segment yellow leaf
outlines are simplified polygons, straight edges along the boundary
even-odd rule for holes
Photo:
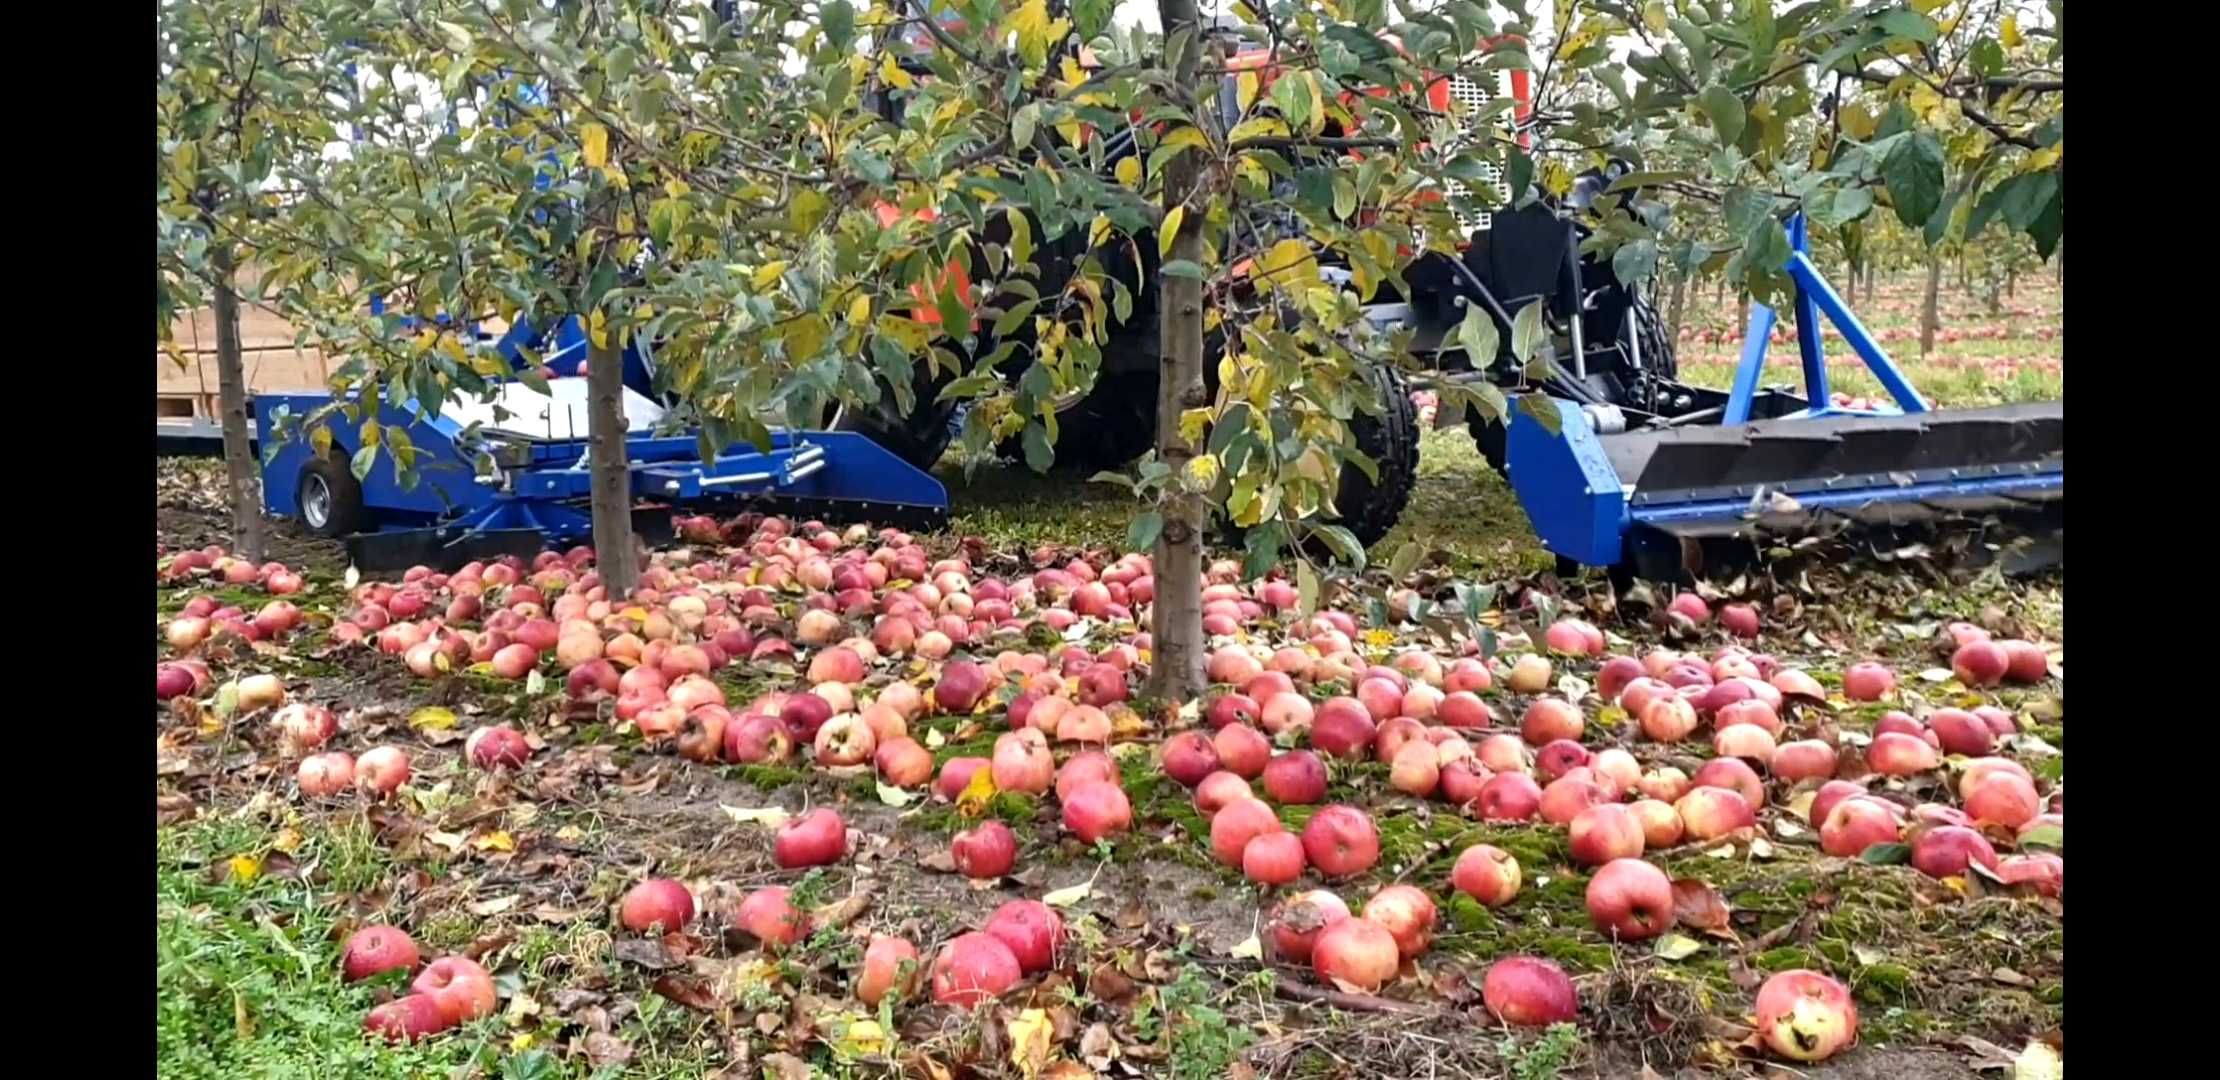
[[[1271,248],[1260,262],[1257,273],[1260,278],[1277,287],[1305,291],[1319,284],[1317,260],[1309,245],[1298,239],[1282,239]]]
[[[2012,1080],[2062,1080],[2063,1074],[2062,1055],[2048,1044],[2037,1040],[2031,1040],[2014,1060]]]
[[[1178,427],[1180,438],[1189,445],[1198,446],[1202,444],[1205,430],[1211,418],[1211,410],[1206,407],[1185,410],[1181,414]]]
[[[511,1047],[513,1052],[522,1052],[529,1049],[536,1041],[531,1032],[518,1032],[511,1038]]]
[[[997,791],[989,768],[980,768],[974,772],[971,779],[956,800],[957,811],[965,817],[980,817]]]
[[[2019,168],[2021,173],[2036,172],[2050,168],[2062,158],[2063,144],[2062,138],[2059,142],[2030,154],[2024,159]]]
[[[1115,174],[1118,181],[1127,188],[1137,190],[1142,180],[1142,166],[1139,158],[1130,156],[1120,160],[1115,167]]]
[[[1030,66],[1043,63],[1049,45],[1068,31],[1069,21],[1061,19],[1049,20],[1046,0],[1027,0],[1010,16],[1009,27],[1016,35],[1020,52]]]
[[[2018,26],[2017,13],[2006,15],[2000,26],[2000,38],[2003,45],[2008,48],[2018,47],[2024,41]]]
[[[1160,143],[1160,147],[1192,147],[1200,149],[1207,149],[1207,140],[1200,130],[1192,126],[1184,126],[1169,133]]]
[[[854,1014],[845,1014],[837,1019],[846,1021],[836,1027],[839,1034],[832,1047],[836,1055],[844,1059],[883,1056],[888,1049],[889,1041],[885,1031],[877,1021]]]
[[[607,331],[607,321],[604,309],[597,308],[589,315],[588,326],[588,332],[594,347],[604,349],[609,348]]]
[[[1208,492],[1214,485],[1220,473],[1219,461],[1214,454],[1200,454],[1189,461],[1183,469],[1181,478],[1182,486],[1192,493]]]
[[[851,303],[847,320],[851,326],[862,326],[870,322],[872,313],[872,298],[867,294],[858,294]]]
[[[1675,933],[1669,933],[1659,938],[1653,952],[1657,957],[1667,960],[1681,960],[1693,955],[1702,949],[1702,943],[1688,936]]]
[[[929,749],[938,749],[946,744],[946,736],[939,728],[928,729],[924,742],[925,746]]]
[[[1641,16],[1645,27],[1651,34],[1662,34],[1668,31],[1668,15],[1663,0],[1649,0],[1644,5]]]
[[[1112,232],[1113,226],[1108,217],[1103,214],[1097,214],[1090,227],[1089,240],[1090,246],[1099,249],[1105,244]],[[1133,160],[1128,157],[1127,161]]]
[[[260,875],[261,861],[258,856],[246,854],[231,857],[228,864],[233,879],[242,882],[250,882]]]
[[[787,264],[782,260],[775,260],[757,269],[751,277],[751,284],[755,291],[762,292],[769,289],[783,277]]]
[[[482,851],[514,852],[515,848],[515,840],[506,830],[497,830],[478,837],[472,841],[472,846]]]
[[[1238,959],[1262,959],[1262,948],[1259,936],[1253,933],[1229,952],[1229,956]]]
[[[471,904],[467,907],[471,914],[481,917],[489,917],[503,913],[515,907],[519,901],[519,895],[511,894]]]
[[[271,845],[273,849],[290,854],[296,854],[304,838],[301,833],[296,829],[289,827],[282,830],[273,840]]]
[[[453,728],[457,722],[456,714],[451,710],[438,706],[427,706],[417,710],[411,714],[408,721],[411,727],[421,730],[447,730]]]
[[[1237,143],[1247,139],[1269,137],[1285,137],[1290,133],[1286,123],[1278,118],[1259,116],[1240,121],[1228,134],[1229,141]]]
[[[1043,1008],[1027,1008],[1007,1023],[1011,1062],[1026,1077],[1036,1076],[1047,1066],[1049,1058],[1054,1051],[1053,1024]]]
[[[1180,205],[1173,208],[1164,218],[1160,226],[1158,239],[1161,257],[1168,258],[1174,242],[1183,223],[1185,214],[1185,205]]]
[[[1241,113],[1247,113],[1257,98],[1261,84],[1259,75],[1254,71],[1244,71],[1237,77],[1237,94],[1238,106]]]
[[[883,53],[880,68],[880,76],[885,83],[899,89],[911,89],[914,84],[911,76],[894,61],[893,52]]]
[[[585,164],[593,168],[602,168],[608,163],[608,133],[606,128],[598,123],[587,123],[581,127],[581,139]]]

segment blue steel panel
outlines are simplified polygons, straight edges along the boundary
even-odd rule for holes
[[[495,496],[489,488],[476,483],[473,462],[455,446],[460,427],[447,418],[418,419],[408,411],[381,404],[376,417],[383,428],[403,431],[415,451],[419,481],[413,489],[402,490],[391,455],[381,453],[361,482],[364,504],[371,525],[381,524],[380,517],[397,514],[413,520],[483,506]],[[266,506],[272,513],[297,514],[294,497],[299,475],[312,453],[305,429],[283,443],[262,472]],[[254,403],[260,432],[276,431],[272,417],[279,406],[285,406],[294,422],[333,400],[326,394],[256,395]],[[341,462],[349,462],[360,444],[358,428],[341,413],[323,421],[332,433],[332,452]]]
[[[1532,416],[1514,405],[1506,442],[1506,464],[1513,487],[1538,537],[1550,551],[1587,565],[1610,566],[1622,561],[1622,536],[1628,520],[1623,487],[1585,415],[1574,403],[1545,397],[1558,414],[1559,432],[1553,435]]]
[[[1823,277],[1804,253],[1791,255],[1787,270],[1799,285],[1798,296],[1809,300],[1831,320],[1843,334],[1850,345],[1905,412],[1914,413],[1929,411],[1928,406],[1866,328],[1849,309],[1841,297]]]

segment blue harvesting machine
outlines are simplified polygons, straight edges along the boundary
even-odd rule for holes
[[[452,568],[470,560],[592,541],[586,379],[577,372],[587,346],[578,318],[564,319],[541,363],[554,374],[544,392],[518,379],[498,380],[484,399],[461,394],[419,416],[415,401],[379,404],[376,415],[388,445],[400,440],[415,450],[417,482],[404,486],[390,454],[380,454],[359,479],[350,466],[360,437],[324,393],[256,394],[253,403],[256,433],[285,432],[281,443],[261,449],[263,495],[269,513],[296,516],[314,533],[346,539],[351,559],[364,569],[389,570],[421,564]],[[697,430],[667,431],[663,409],[652,397],[652,348],[637,342],[624,353],[626,448],[638,532],[653,542],[669,537],[673,511],[772,508],[800,514],[932,529],[946,520],[947,494],[939,481],[860,433],[849,431],[775,431],[767,451],[746,443],[725,448],[705,462]],[[548,337],[522,320],[498,339],[479,332],[514,367]]]
[[[1771,307],[1753,305],[1739,367],[1728,392],[1671,384],[1670,405],[1632,423],[1623,410],[1547,396],[1550,425],[1526,409],[1513,409],[1504,447],[1508,478],[1541,541],[1562,559],[1590,566],[1628,568],[1640,577],[1672,581],[1691,568],[1691,546],[1811,532],[1830,523],[1883,529],[1946,518],[2031,517],[2056,538],[2062,559],[2063,403],[2059,401],[1959,410],[1933,410],[1813,264],[1801,215],[1788,221],[1797,337],[1805,394],[1758,387],[1769,340],[1780,316]],[[1831,395],[1819,324],[1825,316],[1894,402],[1849,409]]]

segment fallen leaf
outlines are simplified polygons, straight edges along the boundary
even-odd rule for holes
[[[787,812],[778,807],[742,808],[720,804],[720,809],[737,824],[759,824],[772,828],[776,828],[784,824],[788,816]]]
[[[1253,959],[1262,960],[1262,948],[1260,938],[1253,932],[1250,936],[1232,948],[1229,952],[1229,956],[1242,959]]]
[[[616,1037],[603,1032],[589,1032],[581,1043],[589,1060],[597,1067],[623,1065],[629,1061],[633,1052],[628,1043]]]
[[[701,980],[686,976],[667,974],[658,978],[653,985],[655,992],[664,997],[686,1007],[705,1012],[713,1012],[716,1008],[716,1000],[707,983]]]
[[[2029,987],[2035,985],[2035,980],[2008,967],[2001,966],[1994,969],[1991,974],[1991,978],[1997,982],[2018,987]]]
[[[505,830],[497,830],[492,832],[478,836],[471,841],[473,847],[481,851],[514,852],[516,844],[513,837]]]
[[[844,1059],[883,1056],[891,1046],[886,1031],[877,1021],[854,1013],[846,1013],[833,1018],[831,1025],[836,1034],[830,1043],[835,1054]]]
[[[1009,1061],[1028,1077],[1038,1076],[1046,1066],[1050,1057],[1054,1052],[1053,1025],[1044,1009],[1029,1008],[1023,1010],[1008,1022]]]
[[[957,811],[965,817],[976,818],[982,816],[997,790],[990,769],[980,768],[975,771],[964,789],[959,794],[956,800]]]
[[[1881,950],[1862,945],[1852,946],[1852,953],[1861,966],[1870,966],[1886,959],[1886,953]]]
[[[519,896],[515,894],[508,895],[470,904],[468,909],[472,914],[482,917],[489,917],[503,913],[515,907],[519,901]]]
[[[2038,1040],[2029,1042],[2013,1062],[2013,1080],[2062,1080],[2063,1074],[2062,1054],[2046,1043]]]
[[[627,937],[617,941],[612,950],[615,960],[651,971],[665,971],[679,966],[679,962],[669,954],[660,941],[650,938],[639,938]]]
[[[802,1059],[789,1053],[779,1052],[767,1055],[761,1060],[762,1074],[767,1080],[810,1080],[812,1074],[810,1066]]]
[[[1681,960],[1693,955],[1702,949],[1702,944],[1695,939],[1676,933],[1668,933],[1658,938],[1653,954],[1662,959],[1669,960]]]
[[[928,730],[925,737],[924,744],[928,749],[940,749],[946,742],[946,736],[937,728]]]
[[[1723,931],[1729,928],[1731,912],[1720,893],[1708,883],[1699,879],[1687,878],[1675,880],[1671,884],[1675,920],[1680,926],[1707,931]]]
[[[1052,907],[1069,907],[1089,898],[1093,883],[1091,879],[1076,885],[1050,892],[1042,896],[1042,903]]]
[[[458,721],[456,714],[452,710],[439,706],[426,706],[413,712],[407,720],[410,726],[421,731],[446,731],[455,728]]]
[[[914,794],[880,780],[876,785],[877,795],[881,802],[889,806],[899,808],[908,806],[916,797]]]

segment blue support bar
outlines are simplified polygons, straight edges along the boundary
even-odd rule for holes
[[[1831,401],[1817,308],[1809,289],[1799,287],[1796,298],[1796,327],[1800,355],[1807,391],[1806,398],[1814,410],[1827,408]],[[1789,219],[1788,234],[1792,249],[1796,253],[1808,253],[1808,225],[1802,213]]]
[[[1930,408],[1864,326],[1848,308],[1840,296],[1823,277],[1804,252],[1798,252],[1791,256],[1787,269],[1798,285],[1800,301],[1812,303],[1830,319],[1844,335],[1848,343],[1906,413],[1927,412]],[[1824,407],[1825,401],[1814,402],[1814,407]]]
[[[1723,418],[1725,424],[1740,424],[1748,420],[1771,333],[1777,322],[1777,313],[1768,305],[1753,303],[1744,346]]]

